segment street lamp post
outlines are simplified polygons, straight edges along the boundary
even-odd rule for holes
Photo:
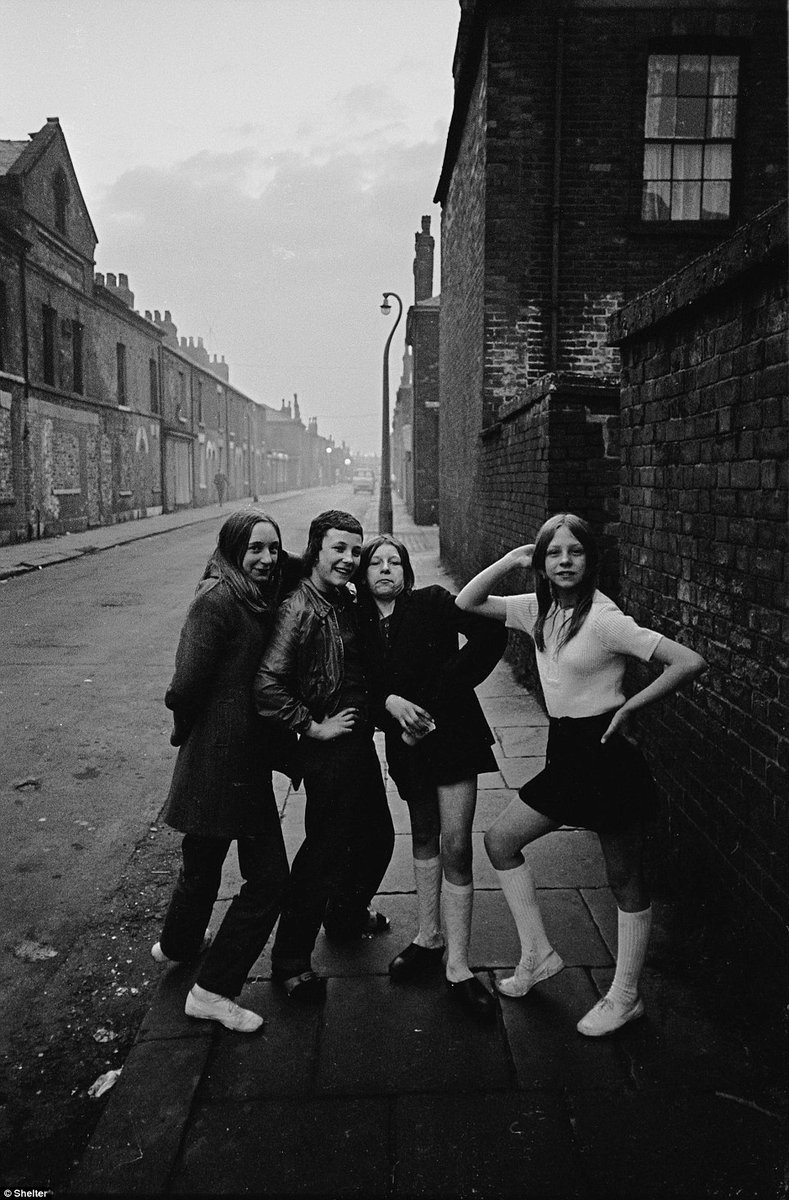
[[[398,315],[386,341],[383,358],[382,440],[381,459],[381,473],[379,511],[379,533],[393,533],[393,525],[391,485],[390,440],[389,413],[389,379],[388,356],[391,342],[402,315],[403,305],[399,296],[392,292],[384,292],[380,311],[387,316],[391,310],[390,297],[394,298],[398,305]]]

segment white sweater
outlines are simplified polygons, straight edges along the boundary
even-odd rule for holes
[[[545,651],[536,651],[537,665],[548,712],[551,717],[579,718],[597,715],[621,706],[625,701],[623,681],[628,655],[648,662],[663,635],[639,626],[621,611],[613,601],[599,591],[595,591],[591,608],[581,628],[572,639],[557,651],[556,644],[564,624],[570,620],[572,610],[551,608],[544,624]],[[538,613],[537,594],[530,593],[506,597],[506,626],[532,634]]]

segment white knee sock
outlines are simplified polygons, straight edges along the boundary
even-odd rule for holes
[[[418,908],[419,930],[414,939],[414,943],[424,948],[433,949],[443,945],[443,936],[441,930],[440,913],[442,871],[442,862],[441,855],[426,860],[414,858],[413,862]]]
[[[443,883],[443,906],[447,940],[446,978],[451,982],[459,982],[473,976],[468,964],[468,955],[473,905],[473,884],[455,885],[445,879]]]
[[[520,965],[531,971],[545,959],[552,949],[543,924],[532,873],[526,862],[517,867],[506,870],[495,870],[515,922],[521,945],[521,956]]]
[[[609,999],[624,1005],[632,1005],[638,994],[638,982],[645,958],[651,926],[652,906],[634,913],[618,910],[618,940],[615,976],[607,994]]]

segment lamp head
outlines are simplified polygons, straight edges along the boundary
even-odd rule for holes
[[[381,314],[388,315],[391,311],[391,305],[389,302],[388,294],[384,292],[383,297],[383,301],[380,307]]]

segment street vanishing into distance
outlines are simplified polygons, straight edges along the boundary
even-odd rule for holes
[[[8,1101],[15,1127],[0,1130],[19,1144],[45,1142],[52,1156],[52,1129],[63,1126],[63,1171],[70,1152],[69,1102],[90,1106],[84,1095],[98,1072],[121,1063],[159,975],[148,953],[175,876],[180,836],[158,824],[177,752],[169,744],[171,721],[164,699],[186,610],[231,502],[218,517],[0,582],[0,726],[3,730],[0,781],[4,810],[4,836],[0,845],[0,910],[4,914],[0,978],[4,1007],[0,1048],[3,1064],[2,1103]],[[353,495],[350,483],[259,502],[281,525],[285,549],[302,552],[311,518],[325,508],[352,511],[372,533],[376,519],[370,494]]]

